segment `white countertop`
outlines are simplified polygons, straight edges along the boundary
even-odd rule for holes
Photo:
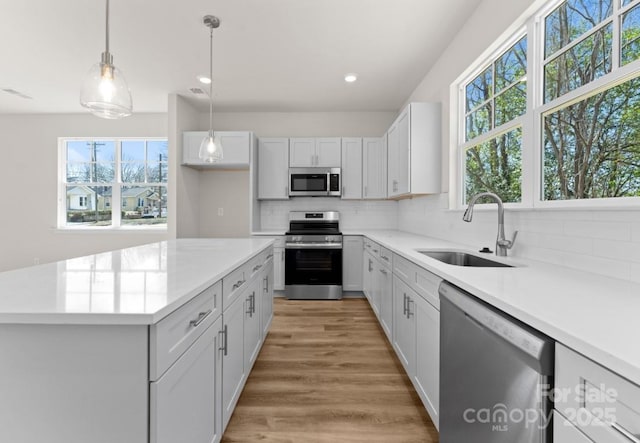
[[[477,253],[462,245],[431,238],[395,231],[361,231],[363,235],[509,314],[635,383],[640,385],[640,289],[640,284],[519,258],[487,257],[517,266],[513,268],[474,268],[449,265],[419,253],[415,249],[459,249]]]
[[[274,240],[263,238],[247,238],[243,239],[183,239],[160,242],[0,273],[0,323],[65,324],[101,324],[136,325],[154,324],[246,261],[272,244]]]

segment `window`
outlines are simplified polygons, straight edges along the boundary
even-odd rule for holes
[[[465,115],[464,122],[465,142],[462,146],[463,162],[465,166],[463,201],[480,192],[488,191],[496,193],[506,202],[519,202],[521,198],[521,149],[522,117],[526,110],[527,90],[527,36],[518,38],[516,43],[500,54],[479,74],[464,86]]]
[[[62,138],[59,141],[60,151],[60,188],[59,227],[99,227],[108,228],[131,227],[166,227],[167,203],[168,147],[166,139],[88,139]],[[121,200],[121,212],[112,210],[112,199]]]
[[[639,204],[640,186],[640,88],[640,0],[555,0],[545,4],[539,12],[521,21],[521,30],[504,42],[501,50],[488,53],[475,68],[470,68],[457,84],[460,96],[458,156],[459,164],[457,202],[463,205],[471,195],[484,191],[495,192],[506,202],[527,207],[566,206],[575,205],[577,200],[589,205]]]

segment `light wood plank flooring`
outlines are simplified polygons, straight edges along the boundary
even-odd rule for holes
[[[381,328],[366,299],[346,299],[339,301],[291,301],[277,297],[274,302],[275,314],[273,324],[222,440],[226,443],[263,441],[280,443],[315,442],[418,442],[425,443],[438,442],[438,434]]]

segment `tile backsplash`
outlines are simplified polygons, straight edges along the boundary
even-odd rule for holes
[[[505,229],[507,239],[512,237],[514,230],[518,230],[518,238],[509,255],[541,261],[640,283],[640,210],[513,210],[505,209]],[[462,211],[448,211],[448,194],[435,195],[400,201],[398,205],[398,229],[409,232],[448,240],[478,248],[488,246],[494,249],[497,230],[497,211],[495,205],[489,210],[475,210],[473,221],[469,223],[462,222]]]
[[[397,229],[397,213],[398,203],[394,201],[372,201],[342,200],[338,198],[305,197],[297,197],[289,200],[277,201],[264,201],[260,202],[261,230],[266,231],[286,231],[288,227],[288,215],[290,211],[340,211],[340,227],[342,231],[372,229]]]

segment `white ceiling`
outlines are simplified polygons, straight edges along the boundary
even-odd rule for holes
[[[167,94],[175,92],[191,97],[204,110],[208,107],[206,98],[196,98],[188,90],[192,87],[203,87],[195,77],[208,72],[209,30],[201,22],[205,14],[217,15],[223,23],[214,33],[214,96],[216,109],[230,111],[353,111],[398,110],[481,0],[111,0],[111,50],[115,64],[125,75],[132,93],[135,112],[167,112]],[[0,92],[0,113],[39,113],[84,112],[78,102],[80,85],[89,68],[99,60],[104,47],[104,0],[0,0],[0,89],[11,88],[34,98],[26,99]],[[346,84],[342,78],[350,71],[360,75],[356,83]]]

